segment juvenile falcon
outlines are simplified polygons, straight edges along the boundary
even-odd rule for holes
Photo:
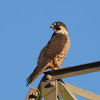
[[[38,59],[37,66],[35,69],[27,79],[27,86],[28,86],[42,73],[47,69],[50,68],[52,70],[61,69],[60,65],[62,64],[65,57],[70,47],[70,40],[69,38],[67,29],[65,25],[61,22],[55,22],[49,27],[51,28],[55,31],[54,32],[51,38],[47,44],[41,51]]]

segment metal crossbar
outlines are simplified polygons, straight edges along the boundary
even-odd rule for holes
[[[62,79],[60,78],[65,78],[73,76],[85,74],[93,72],[100,71],[100,61],[96,62],[80,65],[71,67],[64,68],[57,70],[52,71],[50,72],[51,71],[45,72],[43,73],[46,75],[51,75],[51,80]]]
[[[64,83],[61,79],[61,78],[65,78],[73,76],[85,74],[93,72],[100,71],[100,61],[96,62],[80,65],[66,68],[59,69],[61,70],[57,70],[45,72],[45,74],[40,83],[38,87],[38,89],[31,88],[25,100],[42,100],[40,99],[44,97],[44,100],[60,100],[59,97],[63,100],[77,100],[77,98],[73,95],[76,94],[86,98],[93,100],[100,100],[100,95],[98,95],[88,91],[82,89],[74,86],[67,83]]]

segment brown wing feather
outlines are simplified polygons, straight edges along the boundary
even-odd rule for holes
[[[38,59],[37,65],[40,66],[44,67],[44,66],[48,64],[48,62],[50,62],[54,57],[60,53],[62,52],[60,51],[62,51],[67,40],[67,39],[66,35],[62,34],[60,34],[54,33],[52,37],[48,43],[42,50]]]
[[[27,86],[29,86],[42,72],[43,74],[43,70],[44,71],[48,68],[44,67],[52,60],[54,60],[52,59],[62,51],[65,44],[67,40],[67,38],[64,34],[60,34],[54,33],[52,37],[48,43],[41,51],[38,59],[37,66],[35,69],[27,79]]]

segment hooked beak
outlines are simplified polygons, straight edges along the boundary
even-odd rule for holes
[[[55,25],[51,25],[50,28],[53,28],[54,26]]]

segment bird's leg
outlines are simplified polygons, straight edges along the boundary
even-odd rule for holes
[[[54,69],[52,68],[50,68],[50,71],[54,71]]]
[[[55,68],[54,66],[54,70],[61,69],[61,68],[58,64]]]
[[[51,66],[49,67],[50,69],[50,71],[55,71],[53,70],[61,69],[60,65],[59,65],[56,60],[55,58],[52,62]]]
[[[50,71],[54,71],[54,66],[52,65],[53,66],[49,66],[50,70]]]
[[[61,69],[60,65],[59,64],[55,58],[53,61],[54,68],[53,66],[53,68],[54,70]]]
[[[50,72],[51,71],[57,70],[62,68],[61,67],[57,65],[55,66],[50,68]]]

